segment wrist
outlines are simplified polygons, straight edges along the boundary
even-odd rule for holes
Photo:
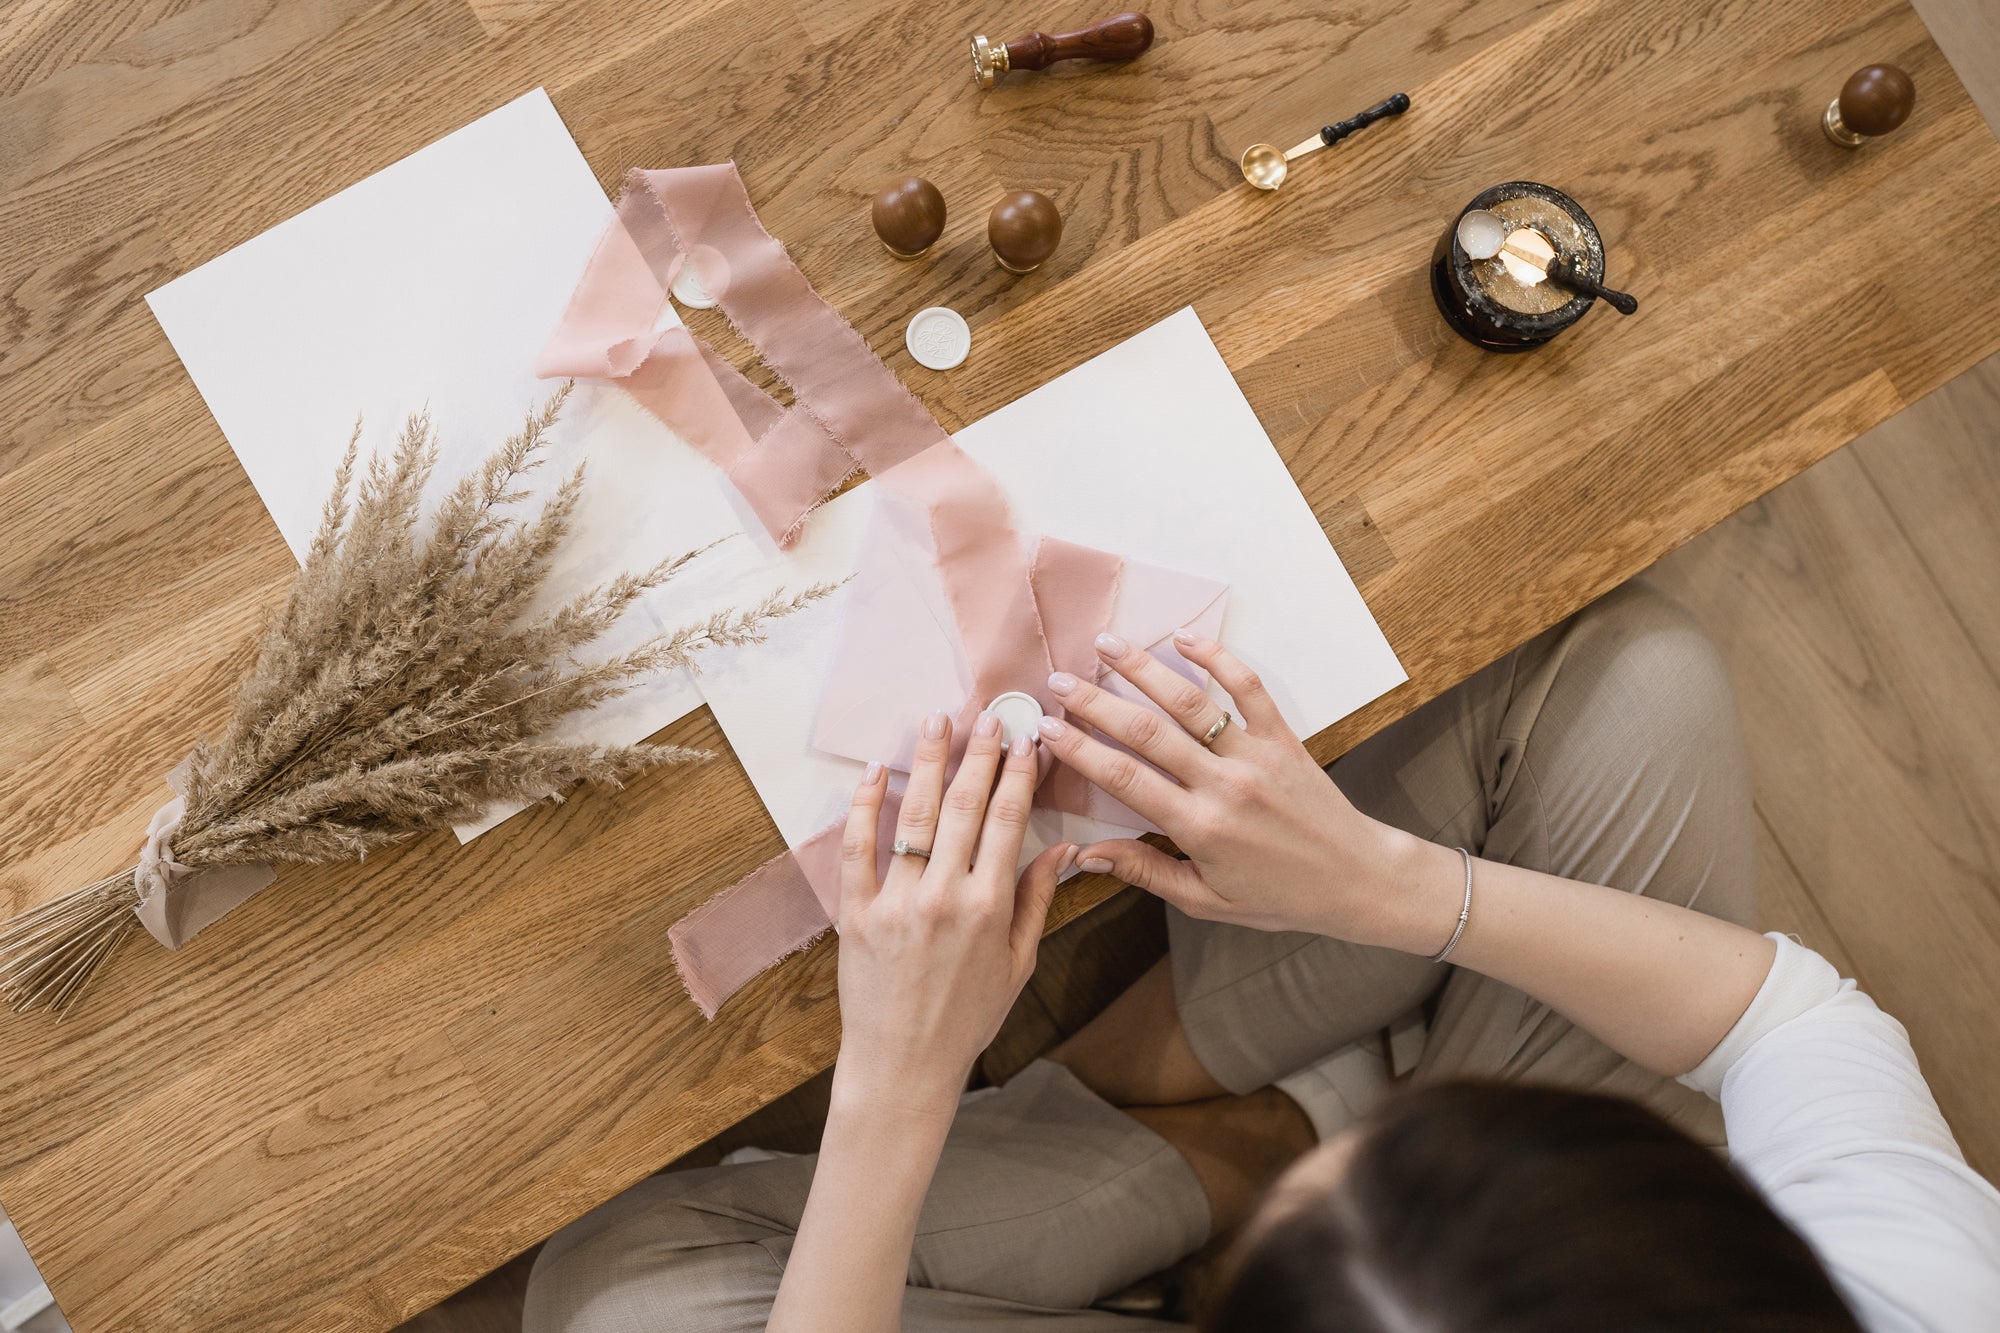
[[[1443,948],[1455,930],[1464,904],[1464,863],[1456,848],[1432,842],[1385,824],[1376,824],[1367,898],[1372,905],[1363,936],[1355,935],[1356,941],[1428,957]]]
[[[966,1081],[964,1072],[953,1075],[932,1070],[885,1069],[877,1062],[862,1059],[844,1045],[836,1062],[828,1117],[838,1114],[865,1117],[874,1123],[897,1124],[914,1133],[936,1125],[950,1126]]]

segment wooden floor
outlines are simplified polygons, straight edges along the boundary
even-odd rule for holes
[[[1652,577],[1706,619],[1734,672],[1756,775],[1763,924],[1795,932],[1835,961],[1908,1026],[1936,1094],[1974,1165],[2000,1176],[2000,1051],[1991,1038],[2000,1014],[2000,648],[2000,358],[1995,356],[1661,562]],[[1083,1021],[1165,949],[1159,909],[1131,891],[1047,940],[1040,969],[990,1058],[1003,1075]],[[2000,129],[2000,14],[1982,0],[1916,0],[1916,6],[1989,121]],[[402,1328],[404,1333],[495,1333],[515,1329],[530,1256],[524,1256]],[[676,1165],[705,1165],[740,1143],[809,1150],[826,1095],[823,1075]]]

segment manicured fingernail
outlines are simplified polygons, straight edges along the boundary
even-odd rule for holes
[[[1068,873],[1075,863],[1080,849],[1076,845],[1072,844],[1066,847],[1058,863],[1056,872],[1058,879]]]
[[[1060,696],[1067,696],[1072,692],[1078,683],[1077,678],[1070,673],[1058,671],[1048,676],[1047,685],[1051,692]]]
[[[1044,739],[1052,741],[1062,738],[1067,733],[1067,727],[1065,723],[1055,718],[1044,715],[1038,722],[1038,731]]]
[[[1186,627],[1175,629],[1173,637],[1177,643],[1192,644],[1199,642],[1201,637]]]
[[[1129,644],[1119,636],[1106,632],[1096,636],[1094,642],[1096,648],[1103,656],[1114,658],[1122,657],[1128,650]]]
[[[923,736],[927,739],[938,739],[944,736],[948,720],[946,713],[940,710],[932,712],[925,718],[922,729]]]
[[[1030,756],[1034,750],[1035,742],[1033,737],[1023,735],[1015,738],[1009,750],[1010,757],[1015,760],[1019,760],[1026,756]]]
[[[1112,870],[1113,864],[1110,860],[1102,857],[1093,856],[1084,858],[1078,863],[1080,869],[1087,873],[1106,873]]]
[[[870,761],[867,765],[861,780],[861,786],[870,787],[877,783],[882,777],[884,771],[882,763]]]
[[[975,723],[974,734],[981,737],[989,737],[998,733],[1000,726],[999,717],[990,711],[982,711],[978,716]]]

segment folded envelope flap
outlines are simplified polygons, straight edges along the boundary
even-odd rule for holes
[[[896,771],[909,770],[918,719],[934,709],[957,715],[965,704],[972,679],[921,514],[888,496],[877,497],[847,602],[839,641],[810,739],[815,750],[863,761],[880,760]],[[1165,662],[1202,684],[1206,677],[1172,650],[1170,635],[1179,627],[1218,622],[1227,584],[1053,538],[1042,538],[1037,547],[1032,580],[1054,664],[1078,674],[1092,672],[1096,660],[1091,641],[1106,628],[1158,653]],[[1023,682],[1023,688],[1039,691],[1039,682]]]
[[[1113,618],[1114,632],[1134,644],[1149,648],[1160,646],[1177,630],[1220,615],[1230,589],[1226,583],[1136,560],[1127,560]],[[1172,652],[1162,658],[1194,679],[1205,681],[1205,674]]]
[[[1205,689],[1209,683],[1206,671],[1180,656],[1172,641],[1172,634],[1183,626],[1209,638],[1220,637],[1229,588],[1224,582],[1136,560],[1127,560],[1121,575],[1120,593],[1112,618],[1112,631]],[[1064,767],[1050,776],[1038,798],[1039,802],[1064,811],[1131,828],[1153,831],[1150,821]],[[1144,706],[1153,706],[1123,678],[1107,671],[1099,673],[1099,682],[1109,693]]]
[[[886,494],[878,493],[846,600],[840,635],[811,735],[811,746],[824,752],[864,761],[879,760],[907,772],[917,719],[935,709],[957,714],[972,682],[922,516]]]

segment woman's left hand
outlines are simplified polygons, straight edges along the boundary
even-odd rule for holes
[[[1016,877],[1038,773],[1036,744],[1026,737],[1004,758],[998,720],[982,713],[948,789],[945,778],[951,747],[950,720],[939,712],[924,724],[894,837],[929,854],[896,855],[885,878],[877,878],[877,831],[886,793],[885,770],[871,764],[854,794],[842,846],[838,978],[842,1036],[829,1112],[811,1190],[767,1326],[778,1333],[898,1329],[911,1250],[921,1206],[974,1059],[989,1044],[1031,972],[1053,889],[1078,849],[1067,843],[1048,848]]]
[[[885,879],[877,881],[877,832],[887,773],[872,764],[853,797],[843,844],[838,983],[843,1035],[835,1082],[838,1094],[912,1111],[951,1112],[979,1053],[990,1043],[1031,972],[1055,884],[1077,852],[1073,844],[1050,846],[1016,877],[1039,770],[1035,742],[1025,737],[1004,757],[998,719],[982,713],[948,789],[944,778],[951,746],[951,721],[938,712],[924,723],[894,837],[930,854],[896,856]]]
[[[1428,954],[1444,946],[1460,909],[1462,876],[1457,854],[1365,816],[1346,799],[1285,722],[1272,696],[1254,672],[1216,641],[1183,631],[1174,640],[1182,657],[1206,669],[1229,694],[1241,717],[1226,713],[1205,691],[1142,649],[1106,634],[1096,641],[1100,660],[1158,706],[1156,712],[1061,672],[1048,682],[1069,713],[1125,747],[1117,750],[1078,727],[1045,717],[1041,737],[1053,755],[1163,830],[1189,859],[1178,860],[1142,842],[1120,839],[1085,847],[1078,862],[1087,871],[1110,871],[1194,916],[1258,929],[1306,931]]]

